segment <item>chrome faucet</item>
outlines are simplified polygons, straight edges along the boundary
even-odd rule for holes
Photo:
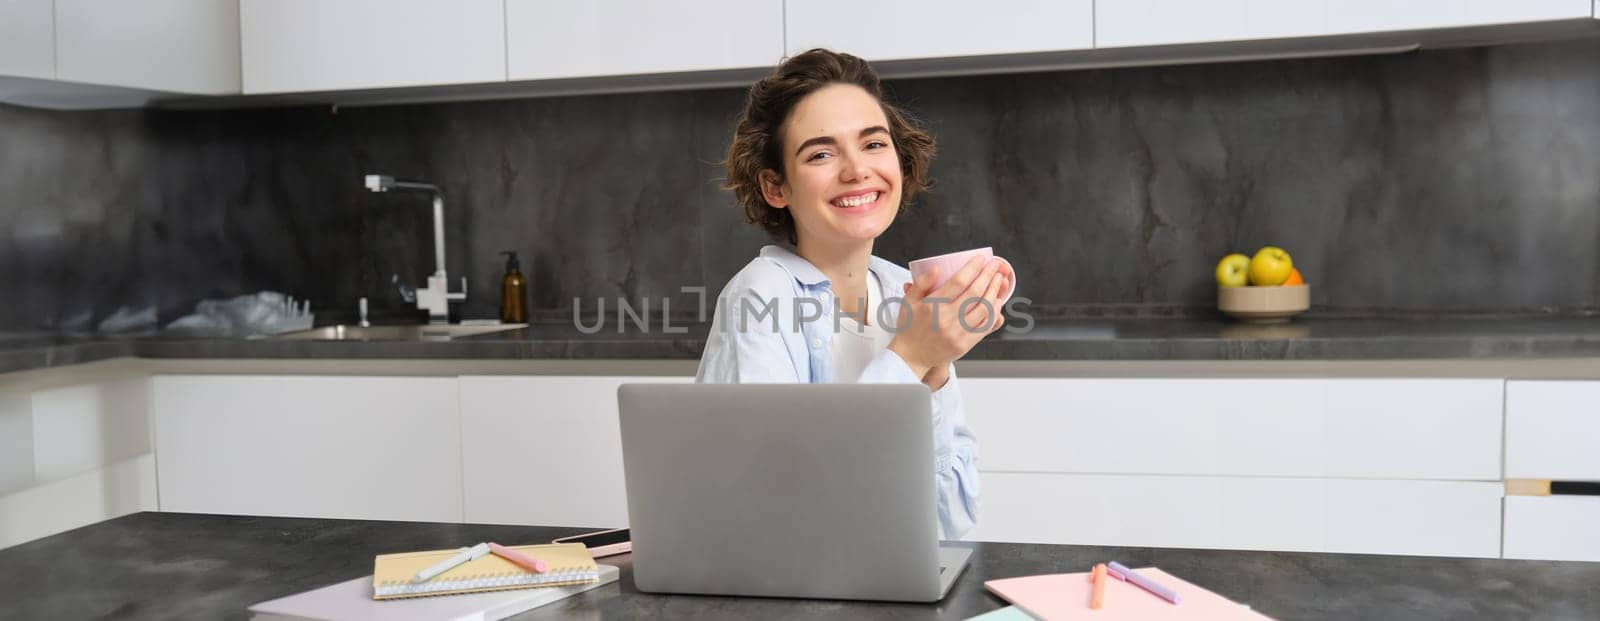
[[[418,308],[428,311],[430,323],[448,323],[448,302],[465,300],[467,296],[467,282],[465,277],[461,278],[462,286],[460,293],[449,292],[445,261],[444,217],[442,194],[436,185],[416,182],[398,181],[391,175],[365,175],[365,187],[372,192],[386,192],[397,189],[425,191],[431,194],[433,201],[434,252],[436,269],[428,278],[428,286],[415,290],[415,302]]]

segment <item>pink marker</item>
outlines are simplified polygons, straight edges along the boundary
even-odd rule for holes
[[[492,553],[534,573],[545,573],[548,569],[548,565],[545,561],[534,558],[496,543],[489,542],[488,545]]]

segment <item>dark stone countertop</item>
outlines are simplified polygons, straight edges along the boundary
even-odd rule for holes
[[[640,594],[632,583],[630,557],[623,555],[599,560],[623,568],[621,581],[528,612],[517,619],[614,618],[690,618],[703,619],[834,618],[961,619],[1006,605],[983,589],[984,580],[1048,573],[1083,571],[1095,563],[1114,559],[1131,566],[1156,566],[1272,617],[1282,619],[1600,619],[1600,563],[1267,552],[977,543],[972,562],[946,599],[935,604],[916,604]],[[0,551],[0,618],[33,619],[244,619],[249,605],[369,574],[374,554],[457,547],[490,540],[518,544],[541,542],[587,529],[149,513],[132,514]]]
[[[1478,318],[1310,318],[1277,325],[1252,325],[1207,318],[1080,319],[1038,319],[1026,332],[999,332],[970,351],[967,360],[1441,360],[1600,357],[1600,317],[1543,315]],[[125,356],[159,359],[447,359],[471,360],[568,359],[694,360],[700,356],[710,326],[703,323],[673,326],[686,332],[669,334],[658,328],[617,332],[615,325],[594,334],[585,334],[570,322],[551,322],[509,331],[443,341],[319,341],[256,339],[203,339],[148,336],[125,338],[72,337],[44,334],[0,335],[0,372],[63,366]],[[1007,329],[1025,327],[1019,321]]]

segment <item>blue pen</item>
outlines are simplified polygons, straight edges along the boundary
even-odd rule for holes
[[[1181,598],[1177,593],[1133,571],[1117,562],[1113,561],[1108,564],[1109,572],[1112,576],[1132,583],[1176,605],[1181,604]]]

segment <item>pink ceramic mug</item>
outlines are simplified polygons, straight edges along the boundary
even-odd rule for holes
[[[914,278],[920,277],[931,268],[938,267],[939,279],[935,284],[935,288],[942,285],[975,257],[994,257],[992,247],[983,247],[920,259],[912,261],[908,267]],[[1014,269],[1007,269],[1012,273],[1010,285],[1005,292],[1001,304],[1009,300],[1015,291],[1017,284]],[[1002,257],[1000,261],[1005,262],[1006,268],[1011,268],[1011,264]]]

